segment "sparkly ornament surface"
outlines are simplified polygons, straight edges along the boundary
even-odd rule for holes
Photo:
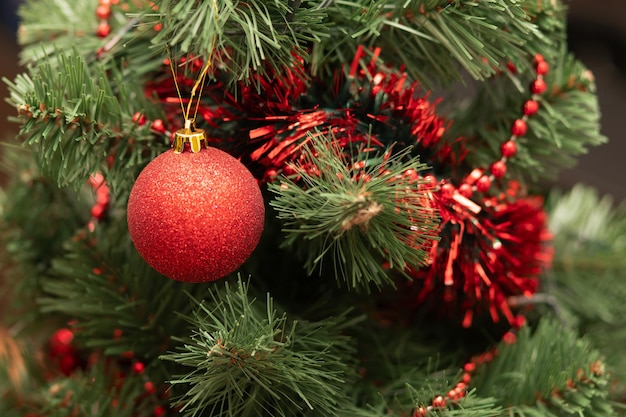
[[[139,253],[156,270],[171,279],[188,282],[206,282],[218,279],[236,270],[250,255],[259,241],[263,229],[264,217],[264,202],[256,180],[241,162],[217,148],[204,148],[199,153],[185,152],[176,155],[173,150],[166,151],[147,165],[137,179],[130,194],[128,205],[128,224],[130,235]]]

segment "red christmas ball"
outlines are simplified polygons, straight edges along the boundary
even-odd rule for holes
[[[139,175],[130,193],[127,214],[129,233],[139,253],[154,269],[171,279],[188,282],[209,282],[220,278],[238,269],[254,250],[260,239],[264,222],[264,202],[256,180],[243,164],[230,155],[218,149],[208,147],[196,153],[187,151],[177,154],[172,150],[166,151],[149,163]]]

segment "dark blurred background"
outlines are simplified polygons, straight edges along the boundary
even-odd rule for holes
[[[609,144],[591,149],[589,153],[581,158],[577,166],[563,173],[559,181],[564,189],[579,182],[594,186],[602,192],[614,195],[618,200],[626,199],[626,114],[626,0],[569,0],[569,23],[570,49],[594,72],[602,111],[602,132],[610,138]],[[15,13],[19,0],[0,0],[0,50],[2,57],[0,64],[0,75],[12,79],[18,72],[17,58],[18,50],[15,39],[17,24]],[[14,109],[2,100],[0,104],[0,140],[12,136],[16,130],[16,125],[7,122],[7,117],[14,114]],[[4,98],[8,95],[5,85],[0,83],[0,97]]]

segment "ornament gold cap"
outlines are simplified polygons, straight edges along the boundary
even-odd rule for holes
[[[185,147],[185,143],[190,143],[190,150],[194,153],[199,152],[202,146],[202,141],[206,141],[206,137],[204,129],[197,129],[193,120],[187,119],[185,121],[185,127],[180,129],[175,132],[173,147],[174,153],[182,153]]]

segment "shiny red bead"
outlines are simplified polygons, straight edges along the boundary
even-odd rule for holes
[[[547,86],[544,80],[542,79],[536,79],[531,85],[531,89],[532,93],[537,94],[542,94],[547,90]]]
[[[433,187],[437,185],[437,178],[433,175],[428,174],[430,175],[425,175],[423,178],[424,184],[428,186],[432,186]]]
[[[514,156],[517,152],[517,146],[514,140],[508,140],[501,145],[501,152],[504,157],[510,157]]]
[[[448,199],[453,197],[455,191],[455,187],[450,183],[446,183],[441,186],[441,193],[442,197]]]
[[[96,32],[97,36],[103,38],[108,36],[111,30],[109,24],[106,22],[101,22],[98,27],[97,31]]]
[[[96,16],[100,19],[108,19],[111,15],[111,8],[105,5],[101,5],[97,7],[96,12]]]
[[[542,54],[538,53],[536,53],[534,57],[534,61],[536,64],[545,60]]]
[[[59,345],[70,345],[74,338],[74,334],[70,329],[63,328],[56,331],[51,338],[51,343]]]
[[[538,75],[544,75],[548,73],[549,69],[549,65],[548,63],[544,61],[541,61],[537,63],[535,68]]]
[[[104,21],[99,24],[96,34],[97,36],[103,38],[107,37],[109,35],[111,30],[109,24],[105,21]]]
[[[525,121],[521,119],[518,119],[514,121],[511,129],[511,133],[516,136],[523,136],[526,134],[527,130],[527,125]]]
[[[151,129],[154,131],[161,133],[164,133],[166,130],[163,120],[159,119],[155,119],[152,123],[151,125]]]
[[[523,110],[524,114],[528,116],[532,116],[532,115],[536,114],[539,108],[539,104],[537,101],[533,100],[528,100],[524,103]]]
[[[149,394],[153,394],[157,391],[156,387],[153,382],[149,381],[148,381],[144,383],[144,391]]]
[[[510,345],[515,344],[516,340],[516,334],[510,331],[509,331],[505,333],[502,338],[503,343]]]
[[[432,406],[436,408],[442,408],[446,406],[446,400],[442,396],[438,396],[434,398],[432,402]]]
[[[490,166],[490,171],[495,178],[499,178],[503,177],[506,173],[507,169],[506,163],[504,161],[500,160],[495,162]]]
[[[133,372],[138,373],[136,374],[141,374],[143,373],[145,369],[145,365],[143,363],[139,362],[135,362],[132,367]]]
[[[137,123],[139,125],[143,125],[146,123],[146,119],[145,115],[139,112],[135,112],[133,116],[133,122]]]
[[[477,181],[476,186],[476,187],[478,191],[484,193],[488,191],[491,187],[491,180],[489,176],[484,175]]]
[[[517,70],[516,65],[509,61],[507,65],[508,70],[513,74],[516,74],[517,72]]]
[[[405,170],[403,174],[404,177],[409,179],[410,180],[414,181],[418,179],[418,174],[414,169],[410,168],[406,170]],[[366,166],[365,165],[365,164],[366,163],[362,162],[362,167],[358,168],[361,169]],[[354,164],[355,168],[356,168],[358,162]]]
[[[426,417],[428,414],[427,409],[423,407],[418,407],[414,412],[413,417]]]
[[[156,417],[161,417],[166,413],[166,409],[162,406],[156,406],[153,411],[153,415]]]
[[[462,183],[458,190],[460,194],[467,198],[469,198],[472,196],[473,192],[473,188],[470,184],[464,183]]]

